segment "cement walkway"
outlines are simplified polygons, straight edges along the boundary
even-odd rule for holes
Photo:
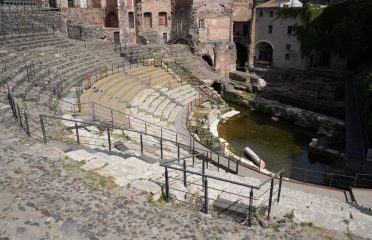
[[[353,188],[352,191],[353,194],[356,202],[359,206],[367,208],[372,209],[372,190],[370,189],[365,189]]]
[[[320,195],[338,199],[338,200],[346,202],[346,198],[343,190],[334,189],[320,186],[287,180],[283,181],[283,186],[289,188],[307,193]],[[176,118],[175,125],[176,131],[185,135],[190,135],[187,129],[186,120],[187,122],[187,105],[179,113]],[[267,178],[267,175],[244,166],[239,166],[239,172],[238,170],[239,175],[253,177],[260,180]],[[210,150],[195,140],[195,148],[200,149],[203,151],[207,152]],[[219,160],[221,165],[228,167],[228,158],[220,156]],[[236,166],[235,163],[230,163],[230,169],[235,169]],[[212,156],[212,160],[217,162],[217,158],[216,154]]]

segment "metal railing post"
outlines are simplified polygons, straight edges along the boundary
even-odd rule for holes
[[[30,136],[31,136],[30,130],[29,127],[28,119],[26,111],[24,111],[24,115],[26,127],[27,135]]]
[[[17,103],[17,110],[19,122],[20,126],[23,128],[22,118],[19,106]]]
[[[330,174],[331,176],[329,187],[332,187],[333,175],[333,173]]]
[[[195,142],[193,137],[192,142],[192,149],[193,153],[192,154],[196,153],[195,152]]]
[[[238,161],[236,161],[236,174],[238,174],[239,166],[240,161],[241,163],[241,154],[240,152],[240,156]]]
[[[95,117],[95,112],[94,103],[92,103],[92,107],[93,121],[94,125],[96,120]]]
[[[204,213],[207,214],[208,214],[208,181],[206,176],[204,179]]]
[[[354,187],[355,188],[357,183],[358,173],[356,173],[354,180],[353,188]]]
[[[169,182],[168,173],[168,169],[169,168],[165,167],[165,186],[166,190],[165,197],[167,202],[169,202]]]
[[[248,226],[251,226],[252,222],[252,218],[253,206],[253,190],[251,187],[250,194],[249,203],[248,222]]]
[[[202,174],[204,175],[205,174],[205,159],[203,154],[202,163]],[[204,180],[204,176],[202,178],[203,178],[203,182]]]
[[[194,153],[191,154],[193,154],[192,159],[192,163],[194,167],[195,164],[195,158]]]
[[[75,128],[77,140],[77,144],[80,144],[80,141],[78,127],[77,122],[75,122]]]
[[[160,146],[161,160],[163,160],[163,140],[161,135],[160,140]]]
[[[13,113],[13,117],[17,120],[15,121],[18,121],[18,117],[17,114],[15,101],[12,95],[10,98],[10,100]]]
[[[108,136],[109,152],[110,150],[111,152],[111,139],[110,132],[110,128],[107,128]]]
[[[43,136],[44,143],[46,144],[47,142],[46,134],[45,129],[43,118],[43,116],[41,115],[38,117],[40,118],[40,122]]]
[[[206,152],[206,169],[208,169],[209,163],[209,152]]]
[[[217,153],[217,166],[219,172],[220,166],[220,154]]]
[[[274,183],[274,178],[271,179],[270,192],[269,200],[268,213],[268,219],[270,219],[270,217],[272,202],[273,191]]]
[[[143,137],[141,132],[140,135],[140,143],[141,151],[141,155],[143,155]]]
[[[114,120],[113,111],[111,108],[111,119],[112,125],[111,123],[113,129],[114,127]]]
[[[178,142],[177,145],[177,155],[178,161],[179,163],[180,153],[180,147]]]
[[[183,181],[185,188],[187,186],[187,182],[186,184],[187,179],[185,178],[187,178],[186,171],[186,161],[184,158],[183,163],[183,171],[184,169],[183,174]]]
[[[281,201],[280,200],[280,197],[282,185],[283,177],[283,172],[280,173],[280,178],[278,190],[277,202]]]

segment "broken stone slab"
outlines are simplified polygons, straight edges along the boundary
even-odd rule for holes
[[[187,190],[183,184],[184,183],[179,182],[175,182],[170,185],[170,196],[171,198],[176,200],[183,201],[185,200],[185,196],[187,192]]]
[[[121,151],[123,152],[128,150],[129,149],[128,147],[124,145],[124,143],[120,141],[116,141],[115,143],[114,141],[114,147],[120,151]]]
[[[161,186],[160,186],[156,183],[155,182],[141,179],[137,180],[135,180],[130,183],[130,186],[143,191],[148,192],[150,193],[152,197],[151,197],[153,201],[154,201],[158,200],[161,196]]]

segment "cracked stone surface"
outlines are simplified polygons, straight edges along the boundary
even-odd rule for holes
[[[155,204],[149,202],[150,195],[130,187],[117,187],[112,190],[105,189],[89,183],[80,169],[67,169],[66,165],[75,162],[63,156],[62,151],[50,145],[41,144],[27,137],[11,118],[10,110],[2,110],[0,120],[0,157],[0,239],[153,239],[304,239],[326,239],[331,236],[342,239],[349,238],[346,234],[338,232],[331,232],[323,229],[300,225],[285,219],[278,219],[268,222],[263,219],[256,221],[251,228],[225,217],[214,215],[205,215],[195,208],[188,205],[172,203]]]

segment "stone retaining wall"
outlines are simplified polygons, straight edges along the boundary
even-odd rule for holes
[[[234,90],[228,90],[224,92],[223,97],[226,100],[231,101],[236,104],[240,105],[244,107],[252,108],[258,111],[272,115],[278,117],[282,119],[288,120],[305,127],[312,129],[316,131],[324,131],[328,132],[331,131],[340,130],[344,128],[344,121],[311,111],[306,110],[295,107],[259,97],[253,95],[250,97],[247,95],[243,95],[242,92]]]

